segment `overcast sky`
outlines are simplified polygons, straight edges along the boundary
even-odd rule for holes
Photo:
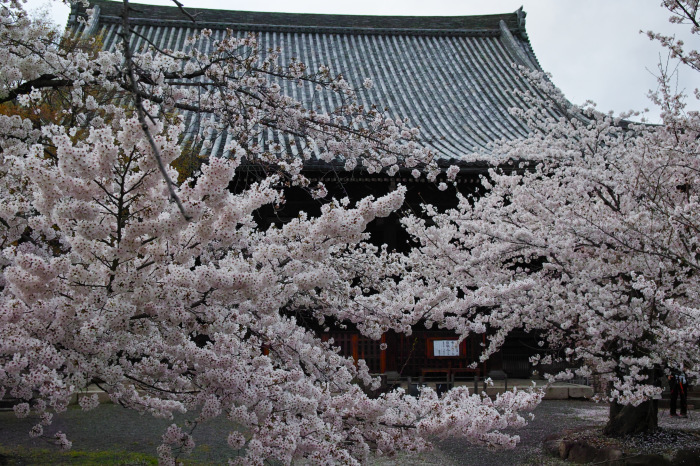
[[[619,112],[632,109],[641,110],[651,106],[650,120],[655,121],[657,115],[647,97],[648,90],[657,88],[655,74],[660,60],[666,63],[667,53],[638,31],[652,30],[676,35],[684,40],[695,49],[700,49],[697,36],[691,37],[686,27],[668,24],[669,13],[659,6],[660,0],[433,0],[354,0],[350,2],[335,2],[327,0],[268,0],[264,1],[240,0],[182,0],[185,6],[254,11],[388,15],[456,15],[489,14],[513,12],[522,5],[527,15],[526,28],[535,53],[543,69],[552,74],[554,83],[559,86],[570,101],[578,104],[589,99],[597,102],[599,110]],[[679,87],[690,94],[700,83],[698,74],[680,69]],[[54,11],[55,21],[65,24],[67,8],[58,4]],[[28,0],[29,9],[45,4],[47,0]],[[136,0],[142,3],[169,4],[167,0]],[[694,101],[690,107],[696,109],[700,107]]]

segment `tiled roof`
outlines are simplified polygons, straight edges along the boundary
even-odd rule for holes
[[[446,159],[460,159],[465,155],[486,147],[489,142],[503,138],[511,139],[526,136],[529,129],[509,114],[508,109],[527,105],[512,90],[532,90],[511,64],[540,69],[525,32],[524,13],[520,10],[511,14],[445,17],[327,15],[249,12],[200,9],[187,9],[198,18],[196,25],[182,15],[177,7],[132,4],[130,19],[137,31],[161,48],[183,49],[185,38],[199,28],[212,28],[214,38],[220,38],[229,28],[241,36],[258,31],[261,50],[280,47],[282,63],[295,57],[315,70],[321,65],[329,65],[333,73],[342,73],[346,80],[358,86],[368,77],[374,82],[373,88],[359,96],[361,103],[368,106],[374,103],[383,105],[391,117],[407,118],[415,125],[420,126],[426,143]],[[92,4],[98,7],[98,18],[89,32],[103,34],[105,48],[115,47],[120,26],[122,2],[92,0]],[[310,102],[313,94],[312,86],[297,88],[296,83],[289,83],[287,92],[303,102]],[[315,99],[313,104],[329,111],[338,103]],[[215,136],[212,152],[220,152],[226,142]],[[68,24],[80,32],[84,26],[75,24],[75,9]],[[295,146],[294,141],[282,141],[288,147]],[[134,41],[144,41],[134,35]]]

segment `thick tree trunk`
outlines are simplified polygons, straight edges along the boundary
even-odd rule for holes
[[[604,429],[604,434],[611,436],[620,436],[652,431],[658,427],[658,401],[652,400],[643,403],[635,407],[630,405],[622,405],[615,403],[610,403],[609,419]]]

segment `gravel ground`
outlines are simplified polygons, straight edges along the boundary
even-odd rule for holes
[[[529,422],[528,426],[519,430],[520,442],[516,448],[512,450],[491,451],[485,448],[465,447],[463,442],[453,441],[444,441],[440,446],[440,450],[446,454],[452,464],[496,465],[500,466],[527,463],[529,458],[540,453],[542,441],[548,436],[570,429],[594,426],[605,420],[608,409],[606,405],[583,401],[566,401],[544,400],[535,411],[535,419]]]
[[[514,450],[495,451],[474,447],[460,440],[447,440],[440,443],[434,451],[425,453],[417,457],[379,458],[372,462],[376,465],[485,465],[542,464],[541,443],[547,436],[568,430],[599,427],[604,424],[607,414],[607,406],[585,401],[566,401],[544,400],[535,411],[535,418],[529,425],[518,432],[522,441]],[[163,430],[174,421],[155,419],[148,416],[142,416],[114,405],[103,405],[95,410],[86,413],[75,407],[56,417],[52,426],[46,429],[46,435],[62,430],[73,442],[73,448],[77,450],[94,451],[112,450],[137,452],[155,455]],[[223,420],[198,426],[193,435],[198,446],[190,459],[207,464],[223,463],[231,452],[226,443],[227,422]],[[5,447],[52,448],[48,443],[29,438],[27,432],[36,421],[31,419],[17,419],[12,412],[0,412],[0,445]],[[666,412],[659,412],[660,426],[666,429],[700,432],[700,411],[691,412],[690,419],[670,418]],[[659,444],[677,441],[686,445],[692,438],[665,434],[658,437]],[[648,447],[649,438],[636,440]],[[180,424],[186,420],[183,416],[174,420]],[[700,444],[700,436],[693,437]]]
[[[407,464],[424,465],[466,465],[501,466],[532,463],[539,454],[542,442],[547,436],[570,429],[601,425],[607,415],[607,406],[586,401],[568,400],[543,400],[534,412],[536,418],[529,422],[528,426],[517,431],[521,441],[515,449],[494,451],[484,448],[472,446],[460,439],[446,440],[440,443],[434,451],[422,454],[415,458],[402,457],[390,459],[380,459],[376,460],[376,465],[403,465]]]
[[[517,432],[521,441],[515,449],[495,451],[484,448],[471,446],[460,440],[448,440],[441,442],[433,452],[422,454],[415,458],[402,457],[390,459],[377,459],[375,465],[467,465],[500,466],[524,464],[534,465],[547,464],[569,464],[543,454],[541,447],[544,439],[553,434],[558,434],[570,430],[597,429],[593,432],[599,432],[607,420],[608,410],[607,405],[586,401],[564,400],[544,400],[535,411],[535,419],[526,427]],[[671,418],[666,411],[659,411],[659,426],[663,429],[658,433],[650,436],[633,438],[624,446],[628,448],[640,448],[649,453],[659,452],[666,449],[671,444],[684,447],[700,447],[700,411],[690,412],[689,418]],[[695,434],[685,432],[694,430]]]

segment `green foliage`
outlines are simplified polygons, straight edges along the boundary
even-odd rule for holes
[[[8,447],[0,446],[0,465],[37,465],[42,464],[65,465],[158,465],[157,457],[141,453],[128,452],[119,450],[85,451],[73,450],[66,452],[60,452],[55,449],[42,448]]]

